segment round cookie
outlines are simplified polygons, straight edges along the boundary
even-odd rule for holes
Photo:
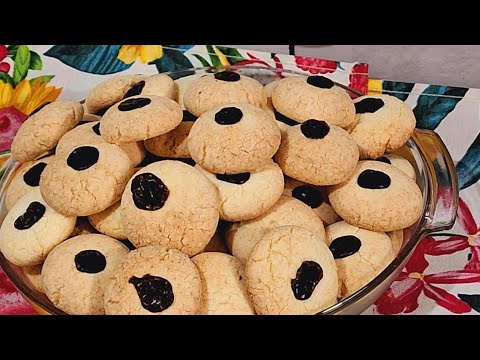
[[[304,228],[293,226],[283,226],[272,230],[264,236],[255,246],[247,262],[245,272],[247,280],[247,288],[257,314],[266,315],[276,315],[289,314],[294,315],[315,314],[337,303],[338,282],[337,271],[334,259],[327,246],[319,236]]]
[[[275,159],[287,176],[314,185],[334,185],[342,182],[352,173],[359,159],[358,147],[352,137],[343,129],[337,126],[328,124],[324,121],[310,119],[299,125],[292,127],[283,138],[278,151],[275,155]]]
[[[203,76],[205,76],[205,74],[195,74],[187,76],[174,80],[174,81],[176,92],[176,100],[179,104],[182,109],[185,110],[185,107],[183,101],[184,96],[185,92],[190,85],[197,79]]]
[[[392,245],[393,251],[395,256],[398,255],[403,246],[404,235],[403,230],[402,228],[401,230],[397,230],[385,233],[389,236],[389,237],[392,243]]]
[[[354,100],[356,112],[356,125],[350,133],[358,145],[361,159],[375,159],[383,155],[394,151],[404,145],[415,129],[416,123],[416,119],[412,110],[402,101],[394,96],[386,95],[366,95],[358,98]]]
[[[352,100],[345,90],[335,85],[333,81],[323,76],[292,76],[283,79],[276,85],[272,91],[272,102],[275,109],[284,116],[288,118],[301,123],[309,119],[323,119],[329,123],[343,128],[347,128],[353,124],[355,120],[355,108]]]
[[[401,170],[406,174],[412,179],[415,181],[416,179],[416,174],[415,170],[410,162],[406,159],[398,155],[394,154],[385,154],[385,155],[378,158],[375,160],[390,164]]]
[[[119,240],[123,240],[128,239],[123,229],[121,218],[121,214],[120,201],[116,202],[116,203],[104,210],[99,213],[90,215],[88,218],[89,222],[93,225],[93,227],[101,233]]]
[[[53,160],[54,156],[48,156],[35,161],[26,163],[20,168],[8,187],[5,196],[5,207],[8,212],[20,198],[32,189],[39,186],[40,177],[48,163],[49,163]]]
[[[387,267],[393,260],[395,255],[390,238],[383,232],[377,232],[361,229],[345,222],[345,220],[331,225],[326,228],[326,234],[327,242],[335,260],[338,269],[339,289],[339,297],[343,298],[351,295],[371,281]]]
[[[208,252],[219,252],[223,253],[228,254],[228,249],[224,240],[218,231],[217,230],[209,242],[201,252],[201,253]]]
[[[148,246],[130,252],[124,259],[107,285],[105,292],[105,311],[107,315],[182,315],[195,314],[198,308],[202,289],[200,277],[196,267],[186,254],[174,249],[169,249],[160,245]]]
[[[100,133],[105,140],[110,143],[121,143],[144,140],[155,137],[168,132],[180,124],[182,119],[183,114],[181,108],[175,101],[168,98],[155,96],[134,96],[120,102],[109,108],[103,117],[100,123]]]
[[[81,121],[83,114],[83,108],[81,104],[73,101],[57,101],[48,104],[40,109],[39,111],[32,114],[20,127],[12,142],[11,147],[12,156],[16,161],[23,162],[30,161],[54,148],[63,135],[75,127]]]
[[[85,144],[90,144],[105,143],[105,141],[101,135],[100,130],[100,121],[90,122],[76,127],[64,135],[60,140],[56,148],[56,155],[65,155],[75,148]],[[127,153],[128,156],[131,161],[133,166],[140,164],[146,155],[146,151],[143,142],[133,141],[135,142],[120,143],[118,146]]]
[[[240,75],[234,72],[228,71],[224,71],[213,74],[207,74],[195,80],[186,90],[184,94],[183,101],[185,108],[192,114],[198,117],[207,111],[218,107],[222,107],[228,104],[243,103],[250,104],[263,109],[266,107],[267,98],[261,83],[254,79],[249,77]]]
[[[109,278],[115,274],[119,265],[128,253],[128,248],[115,239],[99,234],[89,234],[75,237],[67,240],[52,250],[43,264],[42,273],[42,280],[45,293],[49,299],[55,306],[68,314],[77,315],[95,315],[104,314],[104,289]]]
[[[323,222],[325,226],[337,222],[339,218],[335,211],[328,202],[328,194],[324,189],[298,181],[294,179],[286,177],[285,180],[285,185],[283,195],[291,196],[301,201],[311,208]]]
[[[208,252],[194,256],[192,260],[198,270],[202,283],[202,293],[197,315],[254,315],[255,313],[247,292],[243,268],[239,261],[230,255],[217,252]]]
[[[351,224],[371,231],[388,231],[399,230],[410,226],[418,220],[423,212],[423,201],[422,194],[417,184],[402,171],[391,165],[377,161],[360,161],[355,169],[347,180],[329,189],[329,200],[338,215]]]
[[[38,291],[42,293],[44,293],[43,286],[43,284],[41,276],[41,272],[43,264],[40,264],[36,265],[23,267],[23,270],[24,274],[27,278],[33,288]]]
[[[234,223],[226,232],[225,238],[228,247],[232,254],[243,264],[245,264],[252,250],[258,241],[269,231],[277,227],[287,225],[293,225],[305,228],[313,232],[324,242],[325,237],[325,233],[322,220],[315,214],[311,208],[300,201],[291,197],[282,195],[278,201],[264,214],[255,219]]]
[[[253,171],[268,162],[273,156],[279,147],[281,139],[280,131],[274,120],[266,111],[249,104],[229,104],[231,105],[215,107],[203,114],[194,124],[188,136],[188,148],[193,160],[206,170],[213,173],[234,174]]]
[[[88,144],[73,149],[68,155],[58,156],[45,168],[40,180],[40,190],[46,202],[57,211],[65,215],[87,216],[102,211],[119,200],[127,182],[133,173],[133,167],[128,157],[124,151],[115,145],[104,143]]]
[[[280,168],[273,160],[269,160],[265,165],[252,172],[248,172],[232,175],[215,174],[208,172],[197,165],[195,167],[206,175],[209,180],[214,184],[218,192],[220,203],[220,219],[230,221],[239,221],[253,219],[268,211],[278,200],[282,194],[284,183],[284,177]]]
[[[66,239],[71,233],[75,225],[76,217],[74,216],[67,217],[57,212],[47,204],[41,195],[38,186],[19,199],[6,216],[0,228],[0,250],[7,259],[12,263],[18,266],[28,266],[41,264],[52,249]]]
[[[171,99],[175,99],[176,95],[176,88],[173,80],[170,76],[163,74],[155,74],[147,77],[142,81],[136,84],[136,87],[131,89],[129,93],[126,94],[126,97],[137,96],[135,95],[148,96],[156,96],[165,97]]]
[[[299,124],[299,122],[291,119],[280,113],[275,109],[273,105],[271,96],[273,90],[279,82],[278,80],[265,85],[264,89],[266,93],[267,97],[267,102],[266,111],[272,113],[270,114],[274,117],[283,137],[286,133],[291,127]]]
[[[77,217],[74,229],[73,230],[69,237],[70,238],[80,235],[90,234],[94,233],[98,233],[98,231],[92,226],[87,217]]]
[[[137,247],[149,245],[162,245],[180,250],[192,257],[205,248],[215,232],[219,217],[218,210],[219,205],[215,187],[200,171],[179,161],[166,160],[151,164],[141,169],[131,178],[126,187],[121,200],[121,212],[123,229],[129,240]]]

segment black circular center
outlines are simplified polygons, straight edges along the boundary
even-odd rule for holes
[[[297,269],[296,278],[291,280],[291,287],[294,295],[297,300],[306,300],[310,298],[314,291],[316,287],[323,277],[323,270],[321,266],[317,263],[313,261],[304,261],[301,266]]]
[[[37,113],[41,110],[47,105],[51,103],[52,102],[47,102],[45,103],[39,107],[34,110],[30,115],[31,116]]]
[[[324,202],[323,196],[320,190],[312,186],[308,185],[302,185],[295,187],[292,191],[292,196],[301,201],[312,208],[317,208]]]
[[[76,269],[81,272],[86,273],[93,274],[98,273],[104,270],[106,266],[106,259],[104,255],[100,252],[96,250],[83,250],[76,255],[74,260],[75,262]]]
[[[221,71],[223,72],[218,72],[214,74],[215,79],[223,81],[232,82],[239,81],[240,79],[240,75],[234,72],[230,71]]]
[[[246,173],[232,174],[233,175],[223,174],[216,174],[216,178],[219,180],[230,183],[235,184],[239,184],[239,185],[243,184],[249,180],[250,178],[250,174],[251,173],[247,172]]]
[[[191,122],[193,122],[197,120],[197,117],[189,112],[190,111],[184,110],[183,111],[183,116],[182,121]]]
[[[334,82],[331,80],[323,76],[309,76],[307,79],[307,83],[318,88],[326,89],[330,89],[334,86]]]
[[[382,99],[374,98],[367,98],[355,103],[356,114],[369,113],[373,113],[375,112],[384,106],[384,102]]]
[[[101,136],[100,129],[100,123],[98,123],[92,127],[92,129],[97,135]]]
[[[385,189],[389,187],[391,183],[390,177],[386,174],[380,171],[368,169],[363,171],[358,177],[357,182],[360,187],[367,189]]]
[[[390,158],[389,160],[387,157],[383,156],[378,158],[377,157],[376,161],[379,161],[384,163],[391,164]]]
[[[129,111],[141,108],[146,106],[150,104],[152,99],[148,98],[130,98],[126,100],[119,104],[118,109],[121,111]]]
[[[145,85],[145,81],[141,81],[133,85],[126,93],[124,97],[124,99],[128,98],[129,97],[140,95]]]
[[[338,237],[330,244],[329,248],[332,253],[334,258],[337,259],[344,258],[354,254],[359,250],[362,244],[360,240],[356,237],[351,235],[346,236]]]
[[[169,197],[169,190],[159,177],[151,173],[143,173],[138,175],[132,180],[131,187],[132,197],[136,207],[142,210],[154,211],[162,208]]]
[[[300,123],[296,121],[292,119],[291,119],[277,111],[274,112],[274,113],[276,120],[286,124],[290,126],[294,126],[299,124]]]
[[[171,306],[174,301],[174,295],[172,285],[167,279],[157,276],[147,274],[140,278],[134,276],[130,278],[129,283],[133,284],[136,290],[142,306],[144,308],[150,312],[155,313],[162,312]]]
[[[330,128],[328,124],[324,121],[320,120],[310,119],[301,124],[301,130],[304,136],[310,139],[323,139],[329,132]]]
[[[83,146],[75,149],[68,155],[67,162],[68,166],[75,170],[80,171],[87,169],[96,164],[99,158],[99,152],[97,148],[89,146]]]
[[[242,111],[238,108],[234,107],[226,107],[218,111],[215,115],[215,120],[218,124],[223,125],[231,125],[237,123],[242,119],[243,115]]]
[[[30,203],[26,210],[24,214],[20,215],[14,222],[14,227],[19,230],[25,230],[30,228],[41,219],[44,214],[46,210],[44,205],[36,201]]]
[[[40,162],[28,170],[23,176],[24,182],[28,185],[32,187],[35,187],[39,185],[40,177],[47,164],[43,162]]]

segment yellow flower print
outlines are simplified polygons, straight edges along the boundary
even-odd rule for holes
[[[214,50],[218,57],[222,66],[227,66],[231,65],[226,56],[216,47],[214,47]]]
[[[120,50],[117,58],[126,64],[131,64],[139,58],[144,65],[151,62],[162,57],[163,53],[162,45],[123,45]]]

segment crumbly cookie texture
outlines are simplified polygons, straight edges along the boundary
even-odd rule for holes
[[[403,230],[404,229],[398,230],[387,232],[387,234],[389,237],[392,243],[393,251],[395,255],[398,255],[403,246],[404,235]]]
[[[194,122],[186,121],[182,121],[177,127],[165,134],[149,139],[144,142],[146,149],[151,153],[158,156],[176,158],[191,158],[188,148],[187,138]]]
[[[297,315],[306,314],[316,314],[337,302],[338,283],[337,270],[333,256],[326,245],[319,236],[304,228],[293,226],[283,226],[274,229],[265,235],[255,246],[247,262],[245,272],[247,279],[247,288],[257,314],[272,315],[293,314]]]
[[[42,281],[45,293],[51,302],[57,307],[68,314],[81,315],[97,315],[104,314],[104,289],[109,278],[117,272],[116,268],[128,253],[128,248],[117,240],[101,234],[89,234],[79,236],[69,239],[51,251],[43,265],[42,272]]]
[[[183,111],[185,108],[183,100],[185,92],[190,85],[197,79],[205,75],[203,74],[192,74],[194,75],[190,75],[174,80],[174,83],[176,92],[176,96],[175,100],[178,102],[182,109]]]
[[[156,96],[164,97],[175,100],[176,94],[176,90],[175,85],[173,80],[170,76],[163,74],[157,74],[148,76],[145,80],[145,84],[138,95],[147,96],[153,95]]]
[[[123,240],[127,239],[125,232],[122,225],[121,216],[120,201],[116,202],[116,203],[104,210],[99,213],[90,215],[88,218],[93,227],[101,233],[109,236],[119,240]]]
[[[215,232],[219,217],[219,203],[215,187],[200,171],[179,161],[165,160],[148,165],[137,172],[129,181],[122,196],[121,209],[122,222],[125,233],[131,242],[138,247],[158,244],[180,250],[191,256],[195,255],[205,248]]]
[[[279,81],[272,91],[272,103],[275,109],[282,114],[287,117],[298,122],[303,122],[309,119],[315,119],[324,120],[333,125],[336,125],[343,128],[347,128],[355,122],[355,108],[352,100],[345,90],[337,86],[333,86],[330,88],[319,88],[308,83],[309,78],[316,78],[316,76],[302,77],[304,76],[290,76]]]
[[[169,249],[160,245],[142,247],[130,252],[124,259],[107,285],[105,292],[105,310],[107,315],[165,315],[176,314],[181,315],[195,314],[199,305],[202,289],[200,276],[196,267],[187,255],[175,249]]]
[[[23,272],[34,289],[42,293],[44,293],[43,286],[43,282],[41,276],[41,272],[43,264],[37,264],[39,265],[27,266],[23,267]]]
[[[345,220],[331,225],[326,228],[326,235],[327,243],[334,257],[338,268],[339,290],[339,296],[343,298],[353,294],[371,281],[387,267],[393,260],[395,255],[390,238],[383,232],[376,232],[362,229],[349,224]]]
[[[410,162],[406,159],[396,154],[390,153],[392,154],[386,154],[376,159],[378,161],[384,162],[392,165],[397,168],[401,170],[406,174],[413,180],[416,181],[416,172],[414,168]]]
[[[8,261],[18,266],[28,266],[41,264],[52,249],[63,241],[68,238],[75,225],[76,216],[65,216],[57,212],[47,204],[41,195],[38,186],[21,197],[8,213],[3,222],[0,228],[0,250]]]
[[[45,106],[37,112],[30,116],[20,127],[12,142],[11,148],[12,156],[16,161],[23,162],[30,161],[47,152],[55,147],[62,136],[77,125],[83,116],[83,108],[81,104],[73,101],[56,101]]]
[[[375,159],[387,153],[391,153],[404,145],[415,129],[416,124],[416,120],[412,110],[402,101],[394,96],[386,95],[367,95],[353,100],[357,109],[356,120],[356,125],[350,133],[358,145],[361,159]]]
[[[228,246],[232,254],[243,264],[245,264],[253,248],[260,239],[269,231],[277,227],[287,225],[293,225],[306,228],[316,234],[321,241],[325,241],[325,232],[322,220],[313,212],[313,210],[302,202],[292,197],[282,195],[278,201],[264,214],[255,219],[234,223],[226,232],[225,238]]]
[[[188,136],[188,148],[193,160],[206,170],[213,173],[230,174],[253,171],[268,162],[273,156],[279,147],[281,139],[280,131],[273,118],[263,110],[252,105],[235,103],[224,106],[218,106],[208,111],[196,120]]]
[[[329,201],[339,216],[351,224],[371,231],[388,231],[399,230],[411,226],[419,219],[423,211],[423,201],[422,194],[417,184],[402,171],[391,165],[377,161],[360,161],[350,177],[344,182],[329,189]]]
[[[207,177],[215,186],[218,192],[220,201],[220,219],[230,221],[239,221],[253,219],[268,211],[278,200],[282,194],[284,183],[284,176],[279,166],[271,160],[266,165],[259,168],[255,171],[251,172],[228,176],[215,174],[208,172],[196,164],[196,168],[203,172]]]
[[[133,167],[126,153],[115,145],[104,143],[87,144],[72,150],[68,156],[58,156],[45,168],[40,180],[40,190],[46,202],[57,211],[67,216],[77,215],[86,216],[102,211],[119,200],[127,182],[133,173]]]
[[[207,252],[194,256],[192,260],[199,272],[202,283],[202,294],[199,307],[197,311],[197,315],[254,315],[255,313],[247,292],[243,268],[239,261],[230,255],[218,252]]]

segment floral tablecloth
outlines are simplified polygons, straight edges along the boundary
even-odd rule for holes
[[[139,73],[150,74],[193,67],[227,65],[257,65],[280,69],[292,69],[309,74],[322,74],[338,82],[356,89],[363,93],[372,92],[389,93],[403,100],[414,109],[417,120],[417,127],[436,130],[446,143],[457,165],[461,191],[460,207],[456,225],[449,233],[425,238],[419,245],[407,266],[391,287],[365,314],[480,314],[480,227],[475,219],[480,219],[480,209],[476,201],[479,194],[480,164],[480,90],[442,86],[374,80],[368,80],[368,65],[361,63],[349,63],[207,45],[44,45],[37,46],[18,45],[0,45],[0,166],[8,159],[11,140],[21,124],[32,112],[44,103],[58,99],[83,99],[91,86],[108,77],[121,73]],[[35,312],[16,290],[0,269],[0,314],[34,314]]]

